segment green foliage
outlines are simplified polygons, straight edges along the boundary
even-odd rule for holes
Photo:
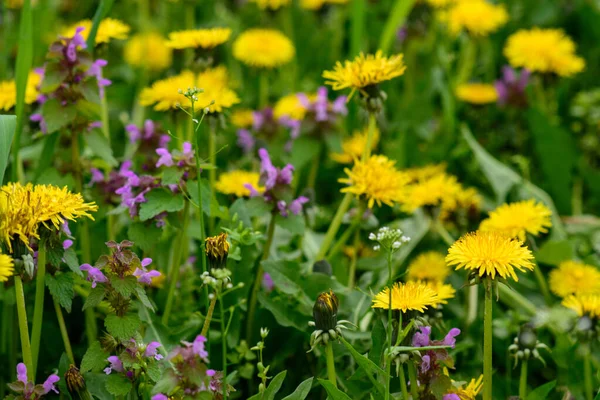
[[[128,238],[135,243],[135,245],[144,251],[148,252],[157,244],[161,237],[163,231],[152,221],[147,222],[135,222],[128,226]]]
[[[263,394],[257,394],[247,399],[249,400],[274,400],[275,396],[279,391],[282,385],[288,371],[282,371],[274,377],[265,390]]]
[[[110,281],[111,286],[113,287],[115,291],[125,297],[130,297],[135,291],[138,285],[137,278],[131,275],[123,278],[115,277],[117,276],[111,278]]]
[[[547,399],[550,393],[554,388],[556,385],[556,381],[553,381],[546,383],[538,387],[532,391],[527,395],[527,400],[543,400]]]
[[[100,286],[95,287],[91,289],[91,290],[86,299],[84,304],[83,309],[84,310],[88,308],[97,306],[104,298],[106,293],[104,287]]]
[[[163,212],[176,212],[183,209],[185,200],[181,194],[172,193],[164,189],[154,189],[145,195],[147,201],[141,204],[139,214],[141,220],[144,221],[154,217]]]
[[[96,155],[101,159],[106,162],[108,166],[115,167],[118,163],[114,156],[108,140],[99,129],[93,129],[84,135],[83,136],[87,145],[92,151]]]
[[[109,314],[106,318],[104,322],[106,328],[109,333],[117,338],[121,340],[127,340],[133,337],[139,328],[140,328],[141,322],[138,316],[134,314],[127,314],[121,317],[114,314]]]
[[[16,127],[16,116],[10,115],[0,115],[0,184],[2,184],[4,178],[4,174],[9,161],[11,145],[15,131]]]
[[[377,380],[378,377],[382,377],[387,380],[387,373],[372,361],[368,358],[362,355],[355,350],[353,346],[349,343],[342,337],[340,340],[350,353],[359,366],[366,372],[370,380],[380,394],[380,395],[384,395],[385,392],[383,387]]]
[[[74,283],[72,273],[57,272],[54,276],[47,274],[45,277],[45,283],[54,299],[58,301],[61,306],[69,313],[71,312],[72,300],[74,296],[73,281]]]
[[[322,379],[318,379],[319,383],[325,388],[331,400],[351,400],[351,398],[343,392],[337,388],[330,382],[326,380]]]
[[[67,105],[65,106],[61,105],[58,99],[50,99],[43,104],[42,111],[47,128],[47,133],[50,134],[58,131],[67,126],[72,122],[73,122],[77,115],[77,110],[75,106],[71,105]]]
[[[115,373],[108,375],[106,383],[106,388],[109,393],[114,396],[125,396],[131,391],[132,387],[131,381],[130,381],[124,376],[120,374]]]
[[[174,184],[178,185],[181,179],[183,174],[183,170],[180,169],[175,167],[168,167],[163,170],[162,175],[162,179],[161,181],[163,185],[169,185]]]
[[[107,365],[107,359],[109,355],[107,352],[102,349],[101,343],[95,340],[88,348],[81,362],[80,371],[81,373],[90,372],[98,372],[103,370]]]
[[[299,384],[299,386],[295,389],[293,393],[289,395],[281,400],[305,400],[308,395],[312,387],[313,377],[310,377]]]

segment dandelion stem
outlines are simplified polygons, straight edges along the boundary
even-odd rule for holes
[[[186,201],[183,211],[183,221],[181,230],[177,241],[175,242],[177,245],[172,261],[170,273],[171,278],[167,300],[162,320],[163,325],[168,326],[169,318],[173,304],[176,286],[179,279],[181,260],[185,245],[186,245],[186,237],[189,218],[189,201]]]
[[[402,394],[402,399],[404,400],[408,400],[408,393],[406,379],[404,369],[404,364],[400,364],[399,368],[398,369],[399,380]]]
[[[359,244],[360,240],[359,230],[355,230],[354,235],[354,240],[353,244],[354,250],[349,268],[348,277],[348,287],[350,288],[354,287],[357,263],[358,259],[358,249]]]
[[[552,298],[550,294],[546,280],[538,264],[536,262],[536,264],[533,271],[537,281],[539,287],[544,297],[546,304],[549,305],[552,303]]]
[[[55,310],[57,317],[62,338],[66,353],[68,357],[71,364],[75,364],[74,356],[72,350],[72,349],[65,322],[61,307],[57,300],[53,296],[53,301]]]
[[[388,303],[388,323],[387,327],[388,349],[386,360],[387,383],[386,388],[385,396],[386,400],[390,399],[391,373],[391,349],[393,345],[392,334],[393,336],[392,311],[392,287],[393,283],[392,266],[392,257],[393,253],[391,249],[388,249],[387,259],[388,273],[388,290],[389,294]],[[402,327],[402,317],[400,312],[400,321],[398,327],[398,334],[400,334]]]
[[[39,354],[44,306],[45,283],[46,267],[46,249],[43,241],[39,241],[37,264],[36,287],[33,321],[32,326],[31,342],[33,367],[33,375],[35,376],[37,368],[37,363]]]
[[[201,333],[202,336],[207,337],[210,325],[215,306],[216,305],[217,297],[216,292],[213,298],[210,303],[209,307],[203,327]]]
[[[110,136],[109,123],[109,117],[107,100],[105,90],[102,94],[101,99],[101,118],[102,128],[101,126],[102,131],[108,142],[109,147],[110,146],[111,140]]]
[[[27,368],[28,376],[31,381],[34,381],[34,377],[33,362],[29,334],[27,318],[27,314],[22,280],[19,275],[15,275],[14,277],[17,308],[19,327],[22,351],[22,355],[23,361]]]
[[[506,303],[514,307],[515,305],[520,307],[524,311],[525,311],[531,316],[535,315],[538,311],[538,307],[536,307],[533,303],[518,292],[504,285],[499,285],[500,299]]]
[[[227,400],[228,397],[227,392],[227,346],[227,330],[225,324],[225,316],[223,304],[223,296],[219,296],[220,315],[221,325],[222,354],[223,372],[223,399]],[[217,297],[215,294],[215,298]]]
[[[321,246],[319,251],[315,259],[317,261],[324,259],[332,242],[336,235],[342,222],[343,217],[346,212],[349,209],[353,195],[347,192],[339,206],[333,220],[330,225]]]
[[[418,389],[416,368],[414,364],[414,363],[409,361],[407,365],[410,383],[410,389],[411,395],[413,400],[415,400],[419,399]]]
[[[585,350],[584,359],[584,380],[586,400],[591,400],[594,398],[593,393],[593,381],[591,359],[591,349],[589,344]]]
[[[492,279],[488,279],[484,282],[485,288],[484,315],[484,355],[483,362],[484,366],[483,400],[492,400],[492,338],[493,340],[492,331]]]
[[[246,335],[248,343],[250,343],[253,335],[253,330],[254,316],[256,309],[257,298],[260,287],[262,281],[263,273],[262,261],[266,260],[269,256],[273,240],[275,227],[275,215],[272,213],[267,232],[267,239],[263,250],[263,254],[257,268],[256,275],[251,294],[249,308],[248,317],[247,315]]]
[[[362,161],[366,160],[370,155],[371,153],[371,149],[373,141],[374,134],[376,127],[376,118],[375,113],[369,113],[369,117],[368,130],[366,146],[364,147],[362,157]]]
[[[217,156],[216,147],[216,126],[218,122],[217,120],[211,121],[209,119],[209,138],[208,145],[209,157],[211,160],[214,168],[209,169],[209,184],[212,196],[214,196],[215,189],[216,175]],[[214,234],[215,219],[211,212],[209,219],[209,234]]]
[[[327,344],[325,348],[326,359],[327,365],[328,378],[331,383],[337,388],[337,383],[335,365],[334,356],[333,352],[332,341],[330,340]]]
[[[331,250],[327,256],[330,259],[334,257],[341,249],[346,243],[352,233],[354,233],[359,226],[363,216],[364,212],[364,206],[361,205],[358,210],[356,216],[349,227],[344,232],[338,240],[334,245]]]
[[[262,109],[268,105],[269,97],[269,89],[268,76],[266,71],[259,71],[259,107]]]
[[[519,386],[519,398],[524,400],[525,398],[526,400],[527,391],[527,387],[528,361],[527,359],[523,359],[521,365],[520,381]]]

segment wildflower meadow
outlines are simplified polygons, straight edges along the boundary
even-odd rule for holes
[[[600,400],[600,35],[600,2],[593,0],[0,0],[0,399],[137,400],[362,400]]]

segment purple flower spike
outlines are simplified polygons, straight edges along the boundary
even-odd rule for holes
[[[264,273],[262,281],[262,285],[264,289],[268,292],[271,292],[274,288],[274,282],[272,278],[269,273]]]
[[[137,277],[138,277],[138,282],[150,285],[152,282],[152,278],[158,277],[162,274],[159,271],[155,270],[147,271],[147,272],[138,268],[134,271],[133,275]]]
[[[421,367],[421,371],[422,373],[426,373],[430,369],[431,365],[431,357],[428,355],[424,355],[422,358]]]
[[[205,349],[205,344],[203,344],[207,341],[206,337],[202,336],[203,335],[198,335],[195,339],[192,345],[193,353],[203,359],[205,359],[208,357],[208,353]]]
[[[121,361],[118,356],[111,356],[107,358],[107,362],[108,360],[110,364],[110,366],[104,369],[104,371],[107,375],[111,373],[112,371],[119,372],[123,372],[124,370],[123,365]]]
[[[427,326],[423,326],[419,328],[420,332],[416,332],[413,337],[412,343],[414,347],[421,347],[428,346],[430,342],[431,327]]]
[[[241,129],[237,131],[237,138],[238,136],[237,142],[238,146],[246,153],[248,153],[252,151],[255,145],[255,140],[252,134],[246,129]]]
[[[157,168],[163,165],[167,167],[173,166],[174,162],[171,154],[168,149],[164,148],[159,148],[155,150],[157,151],[156,152],[160,157],[156,165]]]
[[[297,215],[301,213],[302,211],[303,205],[309,202],[308,198],[304,196],[301,196],[296,199],[292,201],[289,207],[289,210],[293,213],[291,214]]]
[[[450,346],[453,348],[455,347],[456,339],[455,339],[461,332],[461,330],[457,328],[452,328],[445,337],[443,341],[444,346],[445,345]]]
[[[150,258],[144,258],[141,262],[142,267],[144,267],[144,268],[151,264],[153,260]]]
[[[17,379],[23,383],[25,386],[28,382],[27,371],[27,366],[23,363],[19,363],[16,368],[17,372]]]
[[[213,377],[216,373],[216,371],[212,369],[208,369],[207,371],[206,369],[206,375],[210,377]]]
[[[44,389],[44,394],[51,392],[49,391],[53,391],[58,394],[59,393],[54,384],[60,380],[60,378],[55,374],[51,374],[42,385]]]
[[[73,244],[73,241],[69,239],[67,239],[63,241],[63,249],[66,250],[70,248]]]
[[[443,400],[461,400],[459,396],[457,394],[453,393],[449,394],[447,394],[443,396]]]
[[[162,345],[158,342],[154,341],[147,345],[144,355],[147,357],[153,357],[157,360],[160,360],[164,357],[156,351]]]
[[[267,149],[261,148],[258,152],[259,156],[261,160],[261,173],[264,177],[266,190],[269,190],[273,188],[277,182],[278,174],[277,168],[274,167],[272,163],[269,155]]]
[[[95,288],[98,282],[103,283],[108,282],[108,280],[100,270],[86,263],[80,266],[80,270],[85,271],[87,271],[88,274],[87,279],[88,281],[92,281],[92,288]]]
[[[151,400],[168,400],[168,397],[164,394],[160,393],[153,396],[152,396]]]

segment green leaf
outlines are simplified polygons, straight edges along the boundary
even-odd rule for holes
[[[62,63],[58,62],[49,62],[44,71],[44,77],[40,88],[42,93],[50,93],[56,90],[64,80],[68,77],[69,71],[68,69],[63,67]]]
[[[96,40],[95,42],[97,32],[100,24],[103,18],[107,16],[115,0],[101,0],[95,13],[92,22],[92,24],[86,43],[88,49],[93,52],[95,46]]]
[[[444,394],[448,393],[448,391],[452,386],[452,382],[448,376],[442,374],[438,374],[438,375],[434,377],[430,383],[430,389],[435,398],[442,398]]]
[[[107,139],[99,129],[93,129],[88,133],[83,136],[87,145],[94,154],[99,157],[106,162],[109,166],[114,167],[118,164],[117,160],[113,157],[113,152]]]
[[[114,396],[123,396],[129,393],[132,388],[132,384],[131,381],[121,374],[113,373],[108,376],[106,383],[106,388],[108,392]]]
[[[556,385],[556,381],[552,381],[538,387],[529,393],[526,398],[528,400],[543,400],[547,399],[551,391],[553,390]]]
[[[63,255],[63,259],[65,263],[70,269],[72,272],[81,277],[83,277],[83,273],[80,269],[80,265],[76,253],[72,247],[64,251]]]
[[[104,287],[100,286],[98,286],[92,289],[87,297],[83,306],[83,310],[87,309],[88,308],[97,306],[104,299],[105,295],[105,291]]]
[[[168,167],[163,170],[162,177],[162,184],[165,185],[175,184],[179,184],[180,181],[184,171],[176,167]]]
[[[45,279],[45,283],[54,299],[58,301],[61,306],[69,313],[71,312],[72,300],[74,296],[73,281],[73,274],[57,272],[54,276],[47,274]]]
[[[182,195],[178,193],[173,193],[163,189],[154,189],[145,195],[146,202],[141,204],[139,215],[141,220],[145,221],[163,212],[177,212],[184,208],[184,199]]]
[[[310,377],[304,381],[298,386],[294,392],[282,399],[283,400],[305,400],[312,387],[313,377]]]
[[[381,364],[386,338],[386,333],[385,328],[381,319],[377,318],[374,326],[371,332],[372,345],[371,349],[369,353],[369,359],[377,365]]]
[[[45,135],[43,136],[44,145],[41,153],[39,157],[38,163],[35,171],[33,181],[37,183],[39,179],[43,174],[46,170],[47,172],[52,165],[54,153],[57,141],[60,135],[58,133]]]
[[[146,307],[153,311],[154,311],[154,307],[152,303],[149,299],[146,293],[144,288],[138,285],[135,289],[136,294],[141,303]]]
[[[381,376],[385,378],[387,375],[385,371],[368,358],[362,355],[355,350],[353,346],[349,343],[341,336],[340,340],[348,350],[354,359],[359,365],[367,374],[371,382],[382,396],[386,395],[385,394],[383,386],[377,380],[377,376]],[[375,375],[375,378],[372,376]]]
[[[3,180],[5,171],[9,161],[11,145],[15,131],[16,127],[16,116],[12,115],[0,115],[0,185],[2,185]]]
[[[162,373],[159,363],[155,362],[150,362],[146,369],[147,374],[155,384],[157,382],[161,379]]]
[[[103,372],[99,373],[92,373],[91,372],[83,374],[86,384],[87,388],[89,392],[93,397],[93,399],[104,400],[114,400],[114,396],[109,393],[106,389],[106,382],[109,376]]]
[[[351,400],[351,398],[347,395],[334,386],[332,383],[327,380],[322,379],[318,379],[319,383],[324,387],[330,397],[331,400]]]
[[[295,141],[294,140],[293,149],[291,153],[291,158],[290,162],[297,171],[303,170],[304,166],[315,161],[315,157],[317,157],[321,149],[322,145],[319,140],[305,136],[302,136]]]
[[[125,297],[130,297],[135,290],[138,285],[136,276],[129,275],[124,278],[121,278],[117,276],[113,276],[110,281],[111,286],[115,289],[115,291]]]
[[[383,31],[381,35],[378,49],[382,50],[383,54],[387,54],[391,45],[395,39],[398,28],[404,25],[404,23],[413,7],[415,0],[401,0],[395,2],[392,10],[388,17]]]
[[[262,395],[259,393],[247,399],[248,400],[273,400],[276,394],[280,389],[287,373],[287,371],[282,371],[271,381],[265,391]]]
[[[83,373],[91,371],[94,372],[100,372],[106,367],[109,354],[103,350],[101,344],[96,340],[87,350],[81,362],[80,370],[82,374]]]
[[[128,314],[122,317],[120,317],[114,314],[109,314],[106,318],[104,322],[106,328],[110,334],[122,340],[129,340],[135,335],[141,324],[141,322],[138,316],[134,314]]]
[[[128,239],[134,242],[134,244],[144,251],[147,252],[154,248],[159,241],[162,235],[162,229],[152,222],[148,222],[144,223],[140,222],[134,222],[128,226]]]
[[[211,192],[209,184],[206,180],[202,179],[201,181],[202,199],[202,210],[204,211],[205,215],[223,219],[229,219],[228,210],[224,207],[220,206],[215,196]],[[197,181],[188,181],[187,188],[190,196],[195,204],[199,205],[198,188]]]
[[[547,264],[556,266],[564,261],[573,259],[574,255],[573,244],[566,240],[558,241],[552,240],[548,240],[540,247],[538,251],[534,252],[535,259],[539,263]]]
[[[295,215],[291,214],[287,216],[289,217],[284,217],[280,215],[276,215],[276,225],[280,227],[285,229],[291,233],[295,235],[303,235],[305,228],[305,217],[301,214]]]
[[[266,294],[261,292],[258,296],[258,300],[262,306],[273,314],[279,325],[293,327],[302,332],[306,332],[306,327],[310,319],[308,316],[301,313],[296,309],[290,307],[290,300],[286,298],[286,299],[276,296]]]
[[[77,114],[76,108],[71,105],[62,106],[58,99],[50,99],[43,104],[42,109],[42,113],[47,126],[47,133],[50,134],[57,131],[71,123],[75,118]]]

